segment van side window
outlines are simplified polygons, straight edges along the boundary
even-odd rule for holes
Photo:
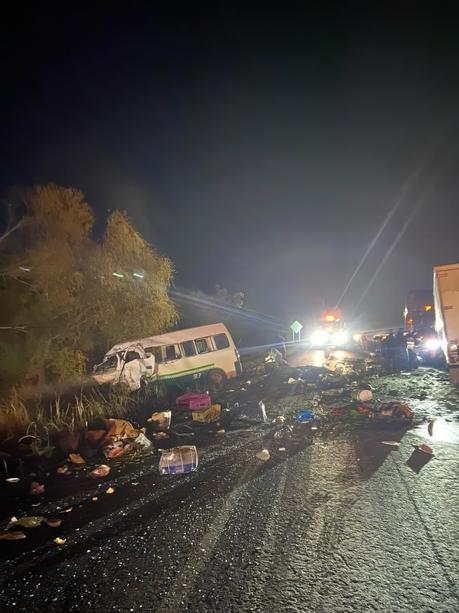
[[[215,345],[217,349],[217,350],[224,349],[228,348],[230,345],[227,335],[224,333],[220,333],[222,334],[215,335],[214,338]]]
[[[140,359],[140,355],[135,351],[127,351],[124,359],[125,363],[127,363],[137,359]]]
[[[200,339],[196,339],[196,341],[195,342],[198,354],[200,354],[208,352],[209,350],[207,343],[207,340],[204,338]]]
[[[176,360],[177,359],[181,357],[180,353],[177,350],[175,345],[165,346],[165,351],[166,361]]]
[[[156,346],[148,348],[144,348],[146,353],[150,353],[154,356],[155,360],[156,365],[157,364],[162,362],[162,356],[161,347]]]
[[[194,343],[194,341],[190,340],[191,341],[186,341],[182,343],[182,347],[184,356],[189,357],[196,355],[196,349]]]

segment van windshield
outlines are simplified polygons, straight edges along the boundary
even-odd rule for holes
[[[117,368],[118,363],[117,356],[115,353],[114,355],[113,355],[109,357],[103,362],[96,367],[95,372],[100,373],[106,372]]]

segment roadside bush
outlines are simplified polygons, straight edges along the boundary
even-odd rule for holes
[[[84,373],[87,356],[101,355],[117,341],[163,333],[176,323],[177,313],[168,293],[173,276],[173,263],[166,257],[158,253],[136,230],[123,212],[115,211],[109,215],[103,236],[96,240],[93,235],[94,214],[81,192],[75,189],[50,184],[15,191],[9,198],[9,210],[14,212],[15,218],[0,237],[0,303],[2,307],[0,338],[5,364],[2,387],[26,383],[41,386],[51,381],[73,378]]]

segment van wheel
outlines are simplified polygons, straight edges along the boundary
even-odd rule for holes
[[[222,390],[226,381],[226,375],[223,370],[218,369],[210,370],[207,376],[210,391],[217,392]]]

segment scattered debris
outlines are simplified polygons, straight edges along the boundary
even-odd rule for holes
[[[66,543],[66,539],[65,538],[57,537],[54,540],[54,542],[55,544],[61,546],[59,545],[64,545]]]
[[[69,506],[71,507],[66,507],[66,508],[59,511],[61,513],[68,513],[72,511],[73,509],[73,507]]]
[[[381,444],[394,447],[394,448],[398,448],[400,444],[399,442],[395,441],[381,441]]]
[[[46,519],[42,516],[25,516],[20,518],[12,517],[10,521],[6,527],[6,530],[8,530],[12,527],[16,526],[20,526],[24,528],[35,528],[41,525]]]
[[[153,412],[151,416],[147,421],[151,423],[153,427],[159,431],[169,430],[171,422],[171,417],[172,413],[169,409],[168,411]]]
[[[252,402],[245,402],[241,405],[237,402],[232,406],[232,411],[234,419],[240,421],[250,424],[265,423],[267,422],[266,408],[263,401],[256,402],[250,401]]]
[[[431,436],[433,436],[433,431],[434,419],[430,419],[428,422],[428,428],[427,426],[428,432],[428,434]]]
[[[84,459],[80,454],[76,453],[70,453],[68,457],[69,457],[69,461],[73,463],[73,464],[80,465],[85,464],[85,460]]]
[[[281,415],[279,415],[273,420],[273,424],[278,425],[283,425],[285,422],[285,417]]]
[[[153,437],[156,439],[165,439],[169,438],[169,434],[166,432],[157,432],[153,434]]]
[[[161,450],[161,455],[159,465],[159,472],[162,474],[179,474],[188,473],[196,470],[198,465],[198,456],[196,446],[181,446],[165,450]]]
[[[315,418],[315,416],[313,412],[308,410],[302,410],[300,411],[299,411],[296,417],[297,421],[301,423],[303,423],[311,421]]]
[[[214,404],[209,407],[197,410],[193,410],[192,415],[192,420],[196,422],[207,423],[215,423],[219,421],[221,416],[221,404]]]
[[[373,394],[371,390],[365,389],[357,389],[359,390],[354,390],[352,393],[352,397],[353,399],[363,403],[371,401],[373,398]]]
[[[62,524],[62,520],[60,519],[46,519],[45,523],[52,528],[56,528],[60,526]]]
[[[181,409],[190,410],[197,410],[211,407],[211,397],[206,393],[187,393],[176,398],[176,404],[177,408]]]
[[[31,481],[33,482],[30,485],[29,493],[34,496],[37,495],[43,494],[45,490],[45,488],[44,484],[41,484],[35,481]]]
[[[434,456],[433,451],[431,447],[426,444],[422,443],[420,444],[413,445],[416,451],[417,451],[424,454]]]
[[[148,449],[152,446],[152,442],[146,437],[143,431],[140,432],[140,433],[134,441],[134,446],[141,449]]]
[[[96,420],[86,432],[84,437],[87,445],[102,451],[106,458],[118,457],[125,454],[133,448],[132,446],[142,432],[134,427],[128,420],[111,418],[109,419],[102,419]],[[141,445],[142,438],[139,442]]]
[[[9,477],[5,479],[6,482],[10,484],[15,484],[19,482],[21,480],[17,477]]]
[[[414,413],[409,406],[404,403],[398,402],[390,402],[388,403],[378,403],[372,408],[369,409],[374,412],[374,417],[379,418],[377,417],[389,418],[402,421],[405,420],[410,420],[414,417]]]
[[[112,494],[116,491],[115,490],[112,486],[108,487],[105,493],[108,494]]]
[[[92,478],[101,478],[107,476],[110,472],[111,468],[109,466],[102,464],[90,472],[89,475]]]
[[[434,457],[433,454],[423,452],[416,448],[415,448],[412,453],[409,459],[407,460],[406,465],[418,475],[423,468],[423,467],[427,465],[432,459]]]
[[[223,428],[219,428],[216,433],[218,435],[224,435],[225,433],[225,429]]]
[[[4,530],[0,531],[0,540],[21,540],[27,538],[25,533],[21,531],[2,531]]]
[[[104,454],[107,459],[113,459],[117,457],[123,456],[125,453],[131,449],[131,446],[129,445],[124,446],[122,442],[116,442],[111,446],[107,446],[104,450]]]
[[[265,405],[263,401],[259,401],[258,405],[260,410],[261,418],[264,424],[265,422],[266,424],[267,418]]]
[[[56,470],[56,473],[61,474],[67,475],[71,474],[71,472],[68,465],[64,465],[60,467],[59,466]]]
[[[286,450],[286,448],[285,447],[281,447],[277,450],[280,452],[285,452]]]
[[[94,502],[98,501],[98,498],[99,497],[95,496],[90,499]]]
[[[350,412],[351,407],[347,406],[342,406],[344,407],[332,407],[330,410],[330,415],[334,417],[340,417],[348,415]]]
[[[262,449],[261,451],[256,454],[256,458],[262,461],[267,461],[271,458],[270,453],[267,449]]]
[[[281,440],[290,437],[293,431],[293,426],[283,425],[282,427],[275,432],[274,433],[273,438],[277,440]]]

